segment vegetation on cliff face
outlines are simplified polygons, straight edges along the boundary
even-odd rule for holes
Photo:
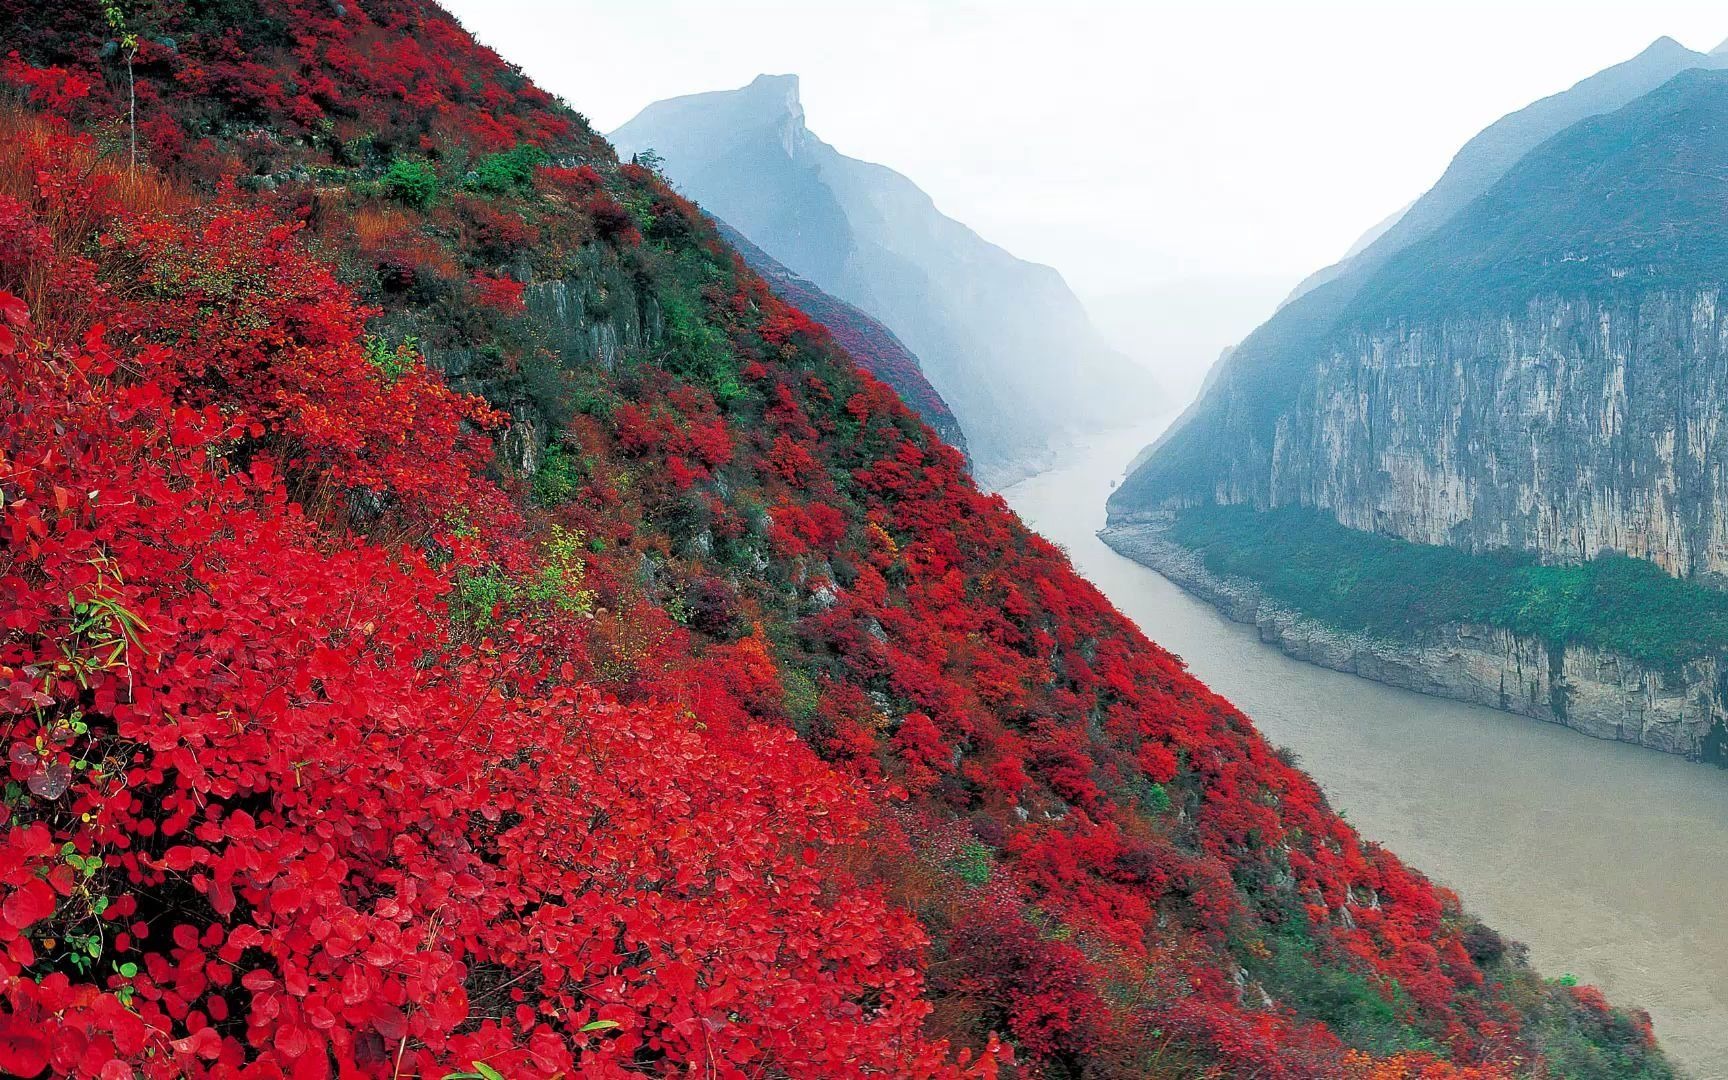
[[[0,795],[0,1071],[26,1076],[965,1075],[1364,1077],[1668,1076],[1647,1026],[1586,989],[1544,982],[1451,896],[1354,834],[1303,776],[966,476],[960,456],[719,242],[707,220],[644,169],[621,165],[584,123],[418,0],[61,4],[0,0],[5,105],[0,120],[0,700],[10,781]]]
[[[1533,301],[1579,302],[1626,312],[1613,347],[1621,363],[1641,370],[1617,387],[1631,411],[1646,406],[1651,426],[1672,422],[1662,409],[1694,400],[1671,386],[1691,379],[1672,369],[1671,329],[1653,315],[1649,327],[1639,325],[1640,300],[1671,294],[1668,302],[1689,310],[1695,298],[1722,286],[1728,227],[1720,208],[1728,189],[1728,129],[1720,121],[1728,102],[1728,71],[1695,69],[1683,73],[1614,112],[1582,120],[1543,143],[1505,172],[1494,185],[1426,236],[1295,299],[1242,343],[1186,419],[1111,496],[1111,510],[1119,519],[1157,506],[1221,499],[1262,505],[1305,501],[1314,466],[1273,468],[1295,449],[1308,460],[1323,461],[1317,411],[1338,388],[1316,377],[1373,365],[1349,363],[1365,350],[1364,339],[1438,342],[1422,403],[1410,402],[1411,424],[1426,418],[1425,406],[1474,418],[1473,404],[1493,391],[1486,371],[1505,324],[1530,319]],[[1565,433],[1564,442],[1538,457],[1550,468],[1594,454],[1615,461],[1617,429]],[[1639,462],[1622,475],[1610,464],[1594,471],[1630,488],[1615,501],[1662,506],[1657,468]],[[1571,329],[1537,323],[1522,339],[1541,338],[1534,360],[1555,368],[1584,348],[1570,341]],[[1458,433],[1548,445],[1549,432],[1522,430],[1514,416],[1496,430]],[[1354,490],[1384,480],[1382,468],[1340,469]],[[1679,494],[1690,530],[1709,515],[1688,501],[1690,486]],[[1469,372],[1464,401],[1445,380],[1454,365]],[[1593,317],[1579,333],[1600,337],[1606,332]]]
[[[1598,647],[1659,669],[1728,650],[1728,593],[1694,582],[1675,579],[1647,561],[1612,554],[1579,564],[1543,565],[1532,556],[1513,552],[1476,554],[1449,547],[1419,544],[1343,527],[1324,512],[1294,507],[1262,512],[1243,506],[1203,505],[1176,513],[1169,538],[1197,552],[1212,573],[1245,577],[1294,610],[1340,630],[1418,641],[1443,627],[1463,623],[1497,627],[1553,643]]]

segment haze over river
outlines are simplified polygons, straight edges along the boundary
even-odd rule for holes
[[[1106,436],[1002,493],[1028,524],[1067,549],[1076,566],[1152,639],[1182,657],[1195,674],[1242,709],[1274,743],[1290,747],[1354,826],[1436,880],[1458,891],[1483,921],[1530,947],[1532,962],[1550,978],[1567,973],[1602,987],[1618,1005],[1647,1008],[1670,1055],[1699,1080],[1728,1080],[1728,772],[1632,746],[1595,740],[1561,727],[1398,689],[1292,660],[1159,575],[1111,551],[1093,535],[1105,522],[1105,497],[1155,429]]]

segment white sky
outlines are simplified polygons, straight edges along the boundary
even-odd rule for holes
[[[798,73],[810,128],[844,153],[896,167],[929,192],[942,209],[1020,256],[1056,265],[1083,294],[1129,293],[1165,279],[1231,276],[1298,278],[1338,257],[1359,233],[1427,188],[1462,142],[1497,117],[1636,53],[1664,33],[1705,52],[1728,36],[1728,6],[1694,0],[1363,0],[1135,2],[1116,0],[445,0],[467,27],[608,132],[660,97],[744,85],[760,72]]]

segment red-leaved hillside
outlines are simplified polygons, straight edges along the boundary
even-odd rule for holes
[[[10,780],[0,801],[0,1072],[29,1076],[569,1076],[1604,1077],[1669,1075],[1644,1021],[1526,970],[1520,951],[1330,812],[1317,788],[966,475],[962,458],[806,316],[779,299],[657,175],[619,162],[586,124],[421,0],[211,0],[193,3],[1,1],[0,260],[0,708]]]

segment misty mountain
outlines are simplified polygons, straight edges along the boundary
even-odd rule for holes
[[[1695,52],[1665,35],[1631,59],[1590,76],[1566,90],[1537,101],[1498,120],[1463,145],[1435,185],[1402,212],[1373,229],[1338,262],[1316,272],[1295,289],[1288,302],[1349,270],[1387,258],[1434,230],[1487,189],[1530,150],[1576,122],[1620,108],[1689,69],[1728,66],[1728,41],[1709,54]]]
[[[704,93],[654,103],[609,137],[624,155],[652,149],[661,156],[665,173],[682,190],[795,274],[881,321],[921,359],[924,374],[957,416],[982,482],[997,486],[1031,470],[1074,433],[1131,422],[1151,410],[1158,394],[1150,372],[1109,348],[1056,270],[1019,259],[942,213],[912,181],[889,168],[845,156],[813,134],[806,125],[796,75],[764,76],[739,90]]]
[[[1146,282],[1112,291],[1086,292],[1083,300],[1094,323],[1109,341],[1134,359],[1157,372],[1163,394],[1158,405],[1169,410],[1183,406],[1194,400],[1222,350],[1239,341],[1274,310],[1291,288],[1288,276],[1214,274]]]
[[[1112,512],[1123,516],[1174,500],[1358,506],[1346,515],[1368,526],[1444,543],[1468,533],[1480,544],[1542,547],[1549,542],[1508,523],[1511,504],[1495,509],[1460,497],[1460,490],[1517,501],[1516,515],[1540,514],[1552,525],[1555,505],[1535,506],[1528,490],[1505,489],[1507,456],[1543,456],[1542,469],[1609,453],[1589,482],[1611,486],[1584,513],[1673,513],[1676,497],[1614,488],[1615,484],[1646,486],[1680,466],[1673,462],[1626,474],[1648,445],[1587,447],[1606,432],[1627,439],[1625,412],[1575,436],[1575,454],[1553,448],[1556,431],[1521,432],[1483,411],[1483,402],[1518,385],[1535,400],[1500,402],[1514,417],[1554,405],[1584,416],[1604,400],[1631,408],[1644,395],[1666,393],[1688,374],[1687,357],[1674,351],[1695,313],[1715,310],[1710,291],[1728,276],[1728,215],[1728,73],[1694,68],[1619,110],[1580,122],[1529,154],[1461,213],[1428,234],[1296,299],[1233,352],[1187,420],[1112,498]],[[1679,519],[1657,530],[1674,551],[1660,561],[1686,567],[1702,556],[1680,539],[1691,530]],[[1599,355],[1608,326],[1577,316],[1581,310],[1624,320],[1628,356]],[[1648,433],[1691,422],[1686,401],[1655,398],[1666,411],[1629,430]],[[1555,381],[1578,375],[1583,358],[1634,366],[1579,387]],[[1336,409],[1373,428],[1360,461],[1338,460],[1354,434]],[[1455,453],[1439,475],[1387,455],[1409,437],[1405,451],[1427,461]],[[1386,415],[1355,415],[1382,394],[1412,396],[1385,402]],[[1714,552],[1703,561],[1728,565],[1728,546],[1698,540]],[[1430,420],[1448,431],[1411,436],[1410,428]],[[1548,374],[1541,387],[1529,386],[1531,364]],[[1728,348],[1705,340],[1696,347],[1711,357]],[[1492,484],[1481,461],[1499,458]],[[1506,342],[1527,339],[1530,347],[1514,354]],[[1643,546],[1622,534],[1619,549]],[[1677,324],[1652,322],[1656,309]],[[1423,487],[1399,493],[1400,481]]]
[[[968,449],[964,435],[947,404],[925,378],[919,358],[885,325],[860,309],[828,294],[772,257],[724,221],[710,216],[722,237],[777,294],[823,325],[850,355],[874,375],[890,385],[946,442],[965,453]]]
[[[1332,632],[1450,644],[1435,650],[1383,645],[1370,665],[1298,643],[1294,649],[1367,674],[1680,754],[1721,757],[1728,692],[1715,672],[1728,669],[1728,596],[1716,588],[1728,566],[1728,212],[1728,71],[1692,67],[1618,110],[1584,119],[1537,146],[1459,213],[1401,249],[1300,296],[1241,345],[1179,428],[1158,443],[1109,499],[1114,541],[1164,559],[1150,534],[1168,535]]]

